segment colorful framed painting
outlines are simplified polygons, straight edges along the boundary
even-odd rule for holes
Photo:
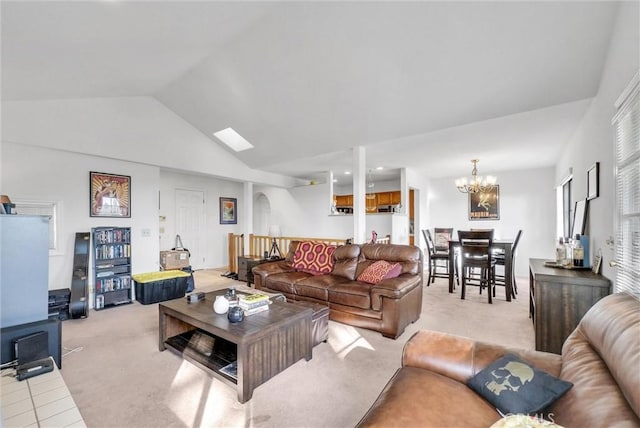
[[[470,193],[468,197],[469,203],[468,213],[469,215],[469,220],[500,220],[499,201],[499,186],[497,185],[491,190],[486,192]]]
[[[220,224],[237,224],[237,198],[232,198],[220,197]]]
[[[110,174],[90,171],[90,217],[106,217],[131,218],[131,177],[122,175]]]

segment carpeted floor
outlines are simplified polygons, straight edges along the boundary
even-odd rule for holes
[[[63,321],[63,377],[88,427],[344,427],[352,427],[358,422],[400,365],[401,352],[405,342],[418,330],[431,329],[521,348],[534,348],[533,326],[528,316],[528,282],[519,278],[519,298],[510,303],[504,301],[504,289],[499,289],[494,304],[488,305],[484,292],[481,297],[473,287],[464,301],[459,298],[459,288],[454,295],[448,293],[446,280],[439,279],[424,290],[422,317],[396,340],[386,339],[378,333],[331,322],[328,342],[314,347],[312,361],[300,361],[256,389],[251,400],[244,404],[237,403],[235,390],[218,381],[170,351],[158,352],[158,304],[142,305],[138,303],[101,311],[91,311],[89,318]],[[196,291],[208,291],[239,283],[220,276],[222,270],[195,271]],[[424,400],[428,406],[428,397],[415,397]]]

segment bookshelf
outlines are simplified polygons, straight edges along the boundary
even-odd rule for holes
[[[92,229],[95,292],[94,297],[94,308],[98,310],[132,302],[131,283],[131,229],[127,227],[100,227]]]

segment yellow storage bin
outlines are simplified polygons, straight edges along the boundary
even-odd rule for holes
[[[165,271],[137,274],[131,275],[135,283],[135,290],[136,300],[143,304],[150,304],[173,299],[184,297],[186,293],[187,284],[187,280],[191,275],[180,270]]]

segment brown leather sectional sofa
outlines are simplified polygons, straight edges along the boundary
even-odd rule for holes
[[[571,389],[547,409],[546,415],[549,420],[565,427],[640,427],[640,302],[637,297],[621,293],[604,297],[587,312],[576,329],[564,343],[561,355],[542,352],[510,349],[433,331],[418,332],[405,344],[401,367],[389,382],[369,411],[359,423],[358,427],[407,427],[411,426],[430,427],[489,427],[502,417],[490,404],[466,386],[466,382],[478,372],[506,353],[513,353],[536,367],[573,384]]]
[[[333,254],[334,264],[333,271],[329,274],[315,276],[309,273],[298,271],[293,267],[293,258],[299,241],[292,241],[286,258],[282,261],[261,264],[253,268],[255,287],[266,291],[283,293],[289,300],[300,300],[326,304],[329,308],[329,318],[335,321],[380,332],[386,337],[395,338],[402,334],[406,326],[419,318],[422,304],[423,264],[422,252],[418,247],[405,245],[383,244],[344,245],[337,248]],[[368,266],[378,260],[401,263],[402,273],[396,278],[385,279],[374,285],[355,280]]]

